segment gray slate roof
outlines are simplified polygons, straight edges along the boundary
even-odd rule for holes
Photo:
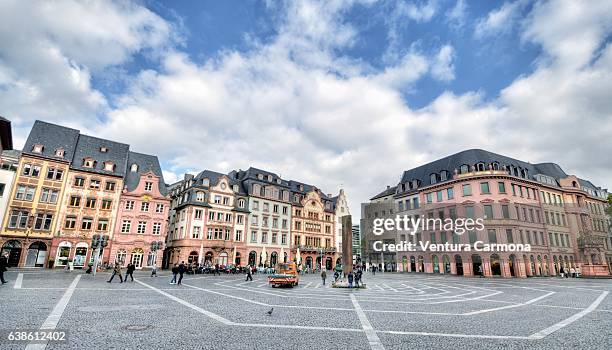
[[[23,150],[24,154],[36,155],[59,160],[72,161],[75,151],[79,134],[79,130],[69,128],[37,120],[36,120],[25,143]],[[44,145],[42,154],[31,152],[36,144]],[[64,149],[64,157],[55,157],[55,151],[60,148]]]
[[[398,186],[392,186],[383,191],[371,198],[371,200],[374,200],[380,198],[385,197],[389,195],[395,194],[397,187]]]
[[[90,136],[86,135],[79,135],[73,160],[70,166],[73,169],[109,175],[114,175],[123,177],[126,171],[126,167],[129,149],[129,145]],[[93,158],[96,162],[94,169],[83,166],[85,158]],[[111,172],[104,169],[104,162],[111,162],[115,164],[115,169]],[[101,151],[102,146],[106,148],[106,152]]]
[[[162,195],[166,196],[168,192],[163,176],[159,161],[157,156],[150,155],[129,151],[127,163],[127,170],[124,182],[128,191],[133,191],[138,185],[141,175],[151,171],[156,175],[159,176],[159,188]],[[138,164],[138,172],[132,172],[131,169],[132,164]]]

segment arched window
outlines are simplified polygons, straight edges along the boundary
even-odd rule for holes
[[[138,165],[135,163],[133,163],[130,168],[130,171],[133,172],[137,172],[138,170]]]
[[[491,165],[493,170],[498,171],[496,170],[500,170],[500,167],[498,162],[493,162]]]
[[[485,164],[481,162],[476,164],[476,170],[479,171],[485,171]]]
[[[437,183],[437,174],[434,173],[430,175],[430,184],[434,184]]]
[[[469,172],[469,166],[465,164],[463,165],[461,165],[460,170],[460,174],[465,174]]]

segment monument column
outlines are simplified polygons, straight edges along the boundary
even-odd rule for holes
[[[352,246],[352,224],[351,215],[346,215],[341,217],[342,225],[342,261],[343,273],[346,275],[353,270],[352,263],[353,265]]]

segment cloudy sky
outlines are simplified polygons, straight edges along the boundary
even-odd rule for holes
[[[15,145],[20,149],[34,120],[40,119],[81,129],[85,133],[129,143],[133,150],[159,155],[168,183],[180,178],[183,173],[209,169],[223,172],[255,166],[321,187],[323,191],[336,193],[342,185],[348,194],[353,214],[359,217],[359,203],[399,181],[402,171],[463,149],[481,148],[532,162],[556,161],[568,172],[594,181],[596,185],[608,188],[612,182],[612,1],[464,1],[460,0],[404,1],[343,0],[333,1],[141,1],[132,3],[103,1],[34,1],[4,0],[0,2],[0,114],[13,122]]]

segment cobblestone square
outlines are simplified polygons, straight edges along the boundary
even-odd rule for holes
[[[243,275],[185,275],[182,286],[170,285],[166,271],[156,278],[143,271],[136,272],[134,282],[121,283],[117,280],[107,284],[109,273],[99,273],[96,277],[78,272],[30,270],[13,270],[6,274],[10,282],[0,287],[3,337],[11,331],[46,329],[67,332],[67,341],[43,344],[0,340],[0,349],[79,349],[136,349],[141,347],[211,349],[307,349],[311,348],[356,349],[456,348],[462,349],[507,348],[609,348],[612,322],[612,300],[609,295],[612,285],[609,280],[538,278],[521,280],[462,278],[443,276],[389,273],[364,276],[367,289],[355,290],[331,288],[329,279],[323,286],[318,275],[304,275],[296,288],[273,288],[266,284],[266,275],[255,275],[253,282],[246,282]]]

